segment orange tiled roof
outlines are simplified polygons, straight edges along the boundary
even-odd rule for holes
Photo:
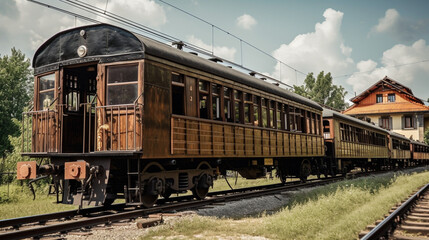
[[[392,103],[385,103],[366,105],[354,105],[348,109],[343,112],[344,114],[353,115],[379,114],[390,113],[412,112],[416,112],[429,111],[429,107],[413,102],[394,102]]]

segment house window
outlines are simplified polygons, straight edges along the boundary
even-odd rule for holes
[[[415,127],[414,124],[414,120],[412,116],[404,116],[403,119],[403,124],[404,128],[408,128],[413,129]]]
[[[376,97],[376,103],[382,103],[383,101],[383,95],[381,94],[377,94]]]
[[[392,118],[388,116],[384,116],[386,117],[381,117],[380,120],[379,126],[385,129],[390,130],[392,129]]]
[[[129,65],[127,66],[111,66],[107,68],[107,101],[108,105],[131,104],[137,99],[138,95],[138,65]]]
[[[395,102],[395,95],[393,92],[392,94],[388,94],[388,102]]]

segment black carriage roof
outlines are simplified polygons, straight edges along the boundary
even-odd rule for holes
[[[425,144],[425,143],[413,140],[411,140],[411,143],[417,145],[425,146],[428,147],[429,145]]]
[[[97,24],[74,28],[58,33],[45,42],[36,52],[33,61],[33,66],[36,74],[54,70],[62,66],[87,62],[110,62],[140,59],[144,58],[146,54],[154,56],[219,76],[267,92],[286,98],[317,109],[322,111],[322,107],[318,103],[259,79],[238,71],[214,62],[159,42],[129,31],[119,27],[107,24]],[[81,58],[77,55],[77,48],[82,45],[85,45],[89,51],[85,57]],[[84,37],[80,36],[81,30],[85,30]]]
[[[389,134],[394,137],[399,138],[402,140],[409,141],[407,142],[411,141],[410,139],[401,134],[395,133],[397,132],[389,131]]]
[[[387,130],[372,124],[367,122],[348,115],[337,112],[327,108],[323,108],[323,118],[339,118],[356,123],[357,124],[363,125],[366,127],[367,127],[381,131],[388,134],[389,132]]]

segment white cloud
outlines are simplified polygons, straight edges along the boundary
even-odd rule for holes
[[[385,11],[385,16],[382,18],[380,18],[378,24],[372,28],[372,32],[377,33],[388,34],[402,41],[414,41],[424,32],[428,32],[427,26],[427,22],[421,21],[414,21],[406,19],[400,16],[399,12],[395,9],[389,9]]]
[[[10,49],[13,47],[20,49],[25,53],[27,57],[32,57],[36,49],[46,40],[58,32],[72,27],[84,25],[93,23],[82,20],[73,17],[24,0],[16,0],[12,2],[6,1],[0,1],[0,54],[10,54]],[[131,0],[127,1],[113,0],[109,0],[107,10],[119,15],[129,18],[134,21],[148,25],[153,27],[165,24],[167,21],[166,15],[163,8],[152,0]],[[62,3],[54,2],[53,5],[66,9],[70,11],[75,11],[80,14],[87,15],[86,12],[79,11],[69,6]],[[88,1],[88,3],[104,9],[106,5],[104,1]]]
[[[161,5],[157,4],[154,0],[108,0],[107,11],[111,12],[129,19],[144,25],[147,25],[151,27],[157,27],[163,25],[167,22],[167,18],[164,10]],[[96,1],[96,6],[104,10],[107,4],[103,1]],[[105,21],[102,17],[99,19]]]
[[[273,56],[282,61],[306,73],[313,72],[317,75],[321,71],[330,72],[334,75],[338,74],[342,74],[346,72],[351,72],[355,70],[354,62],[351,57],[352,48],[345,45],[341,32],[341,26],[343,17],[343,13],[329,8],[325,10],[324,14],[325,20],[315,25],[315,31],[309,33],[297,35],[295,39],[288,44],[283,44],[273,52]],[[280,78],[281,74],[281,80],[289,84],[303,84],[295,81],[295,72],[277,63],[273,76]]]
[[[220,46],[214,46],[213,50],[215,55],[228,60],[230,61],[234,61],[234,58],[237,51],[236,49],[232,47]],[[202,40],[197,38],[193,35],[192,35],[188,37],[187,38],[189,43],[193,44],[204,49],[211,51],[212,49],[212,45],[207,44],[202,41]]]
[[[382,66],[376,68],[377,64],[372,60],[362,61],[357,64],[357,67],[359,71],[347,79],[347,83],[353,86],[353,91],[358,94],[365,90],[373,84],[381,79],[385,76],[387,76],[411,88],[415,94],[426,99],[428,95],[426,90],[429,72],[429,63],[427,60],[427,56],[429,56],[429,47],[423,39],[420,39],[409,46],[401,44],[396,45],[384,52],[381,62],[382,62]],[[416,88],[415,86],[420,86],[420,88]],[[425,63],[421,61],[426,60]]]
[[[257,24],[257,22],[252,16],[247,14],[243,14],[243,15],[237,18],[236,22],[237,26],[246,30],[250,30],[253,26]]]

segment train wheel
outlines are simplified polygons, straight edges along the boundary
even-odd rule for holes
[[[303,160],[301,163],[299,175],[301,182],[305,183],[307,181],[307,177],[311,174],[311,165],[309,161],[307,160]]]
[[[287,174],[278,167],[277,166],[276,172],[277,178],[278,176],[282,184],[285,184],[287,180]]]
[[[195,198],[200,200],[205,198],[209,190],[209,188],[213,180],[211,176],[205,173],[202,173],[198,178],[195,185],[191,190]]]

